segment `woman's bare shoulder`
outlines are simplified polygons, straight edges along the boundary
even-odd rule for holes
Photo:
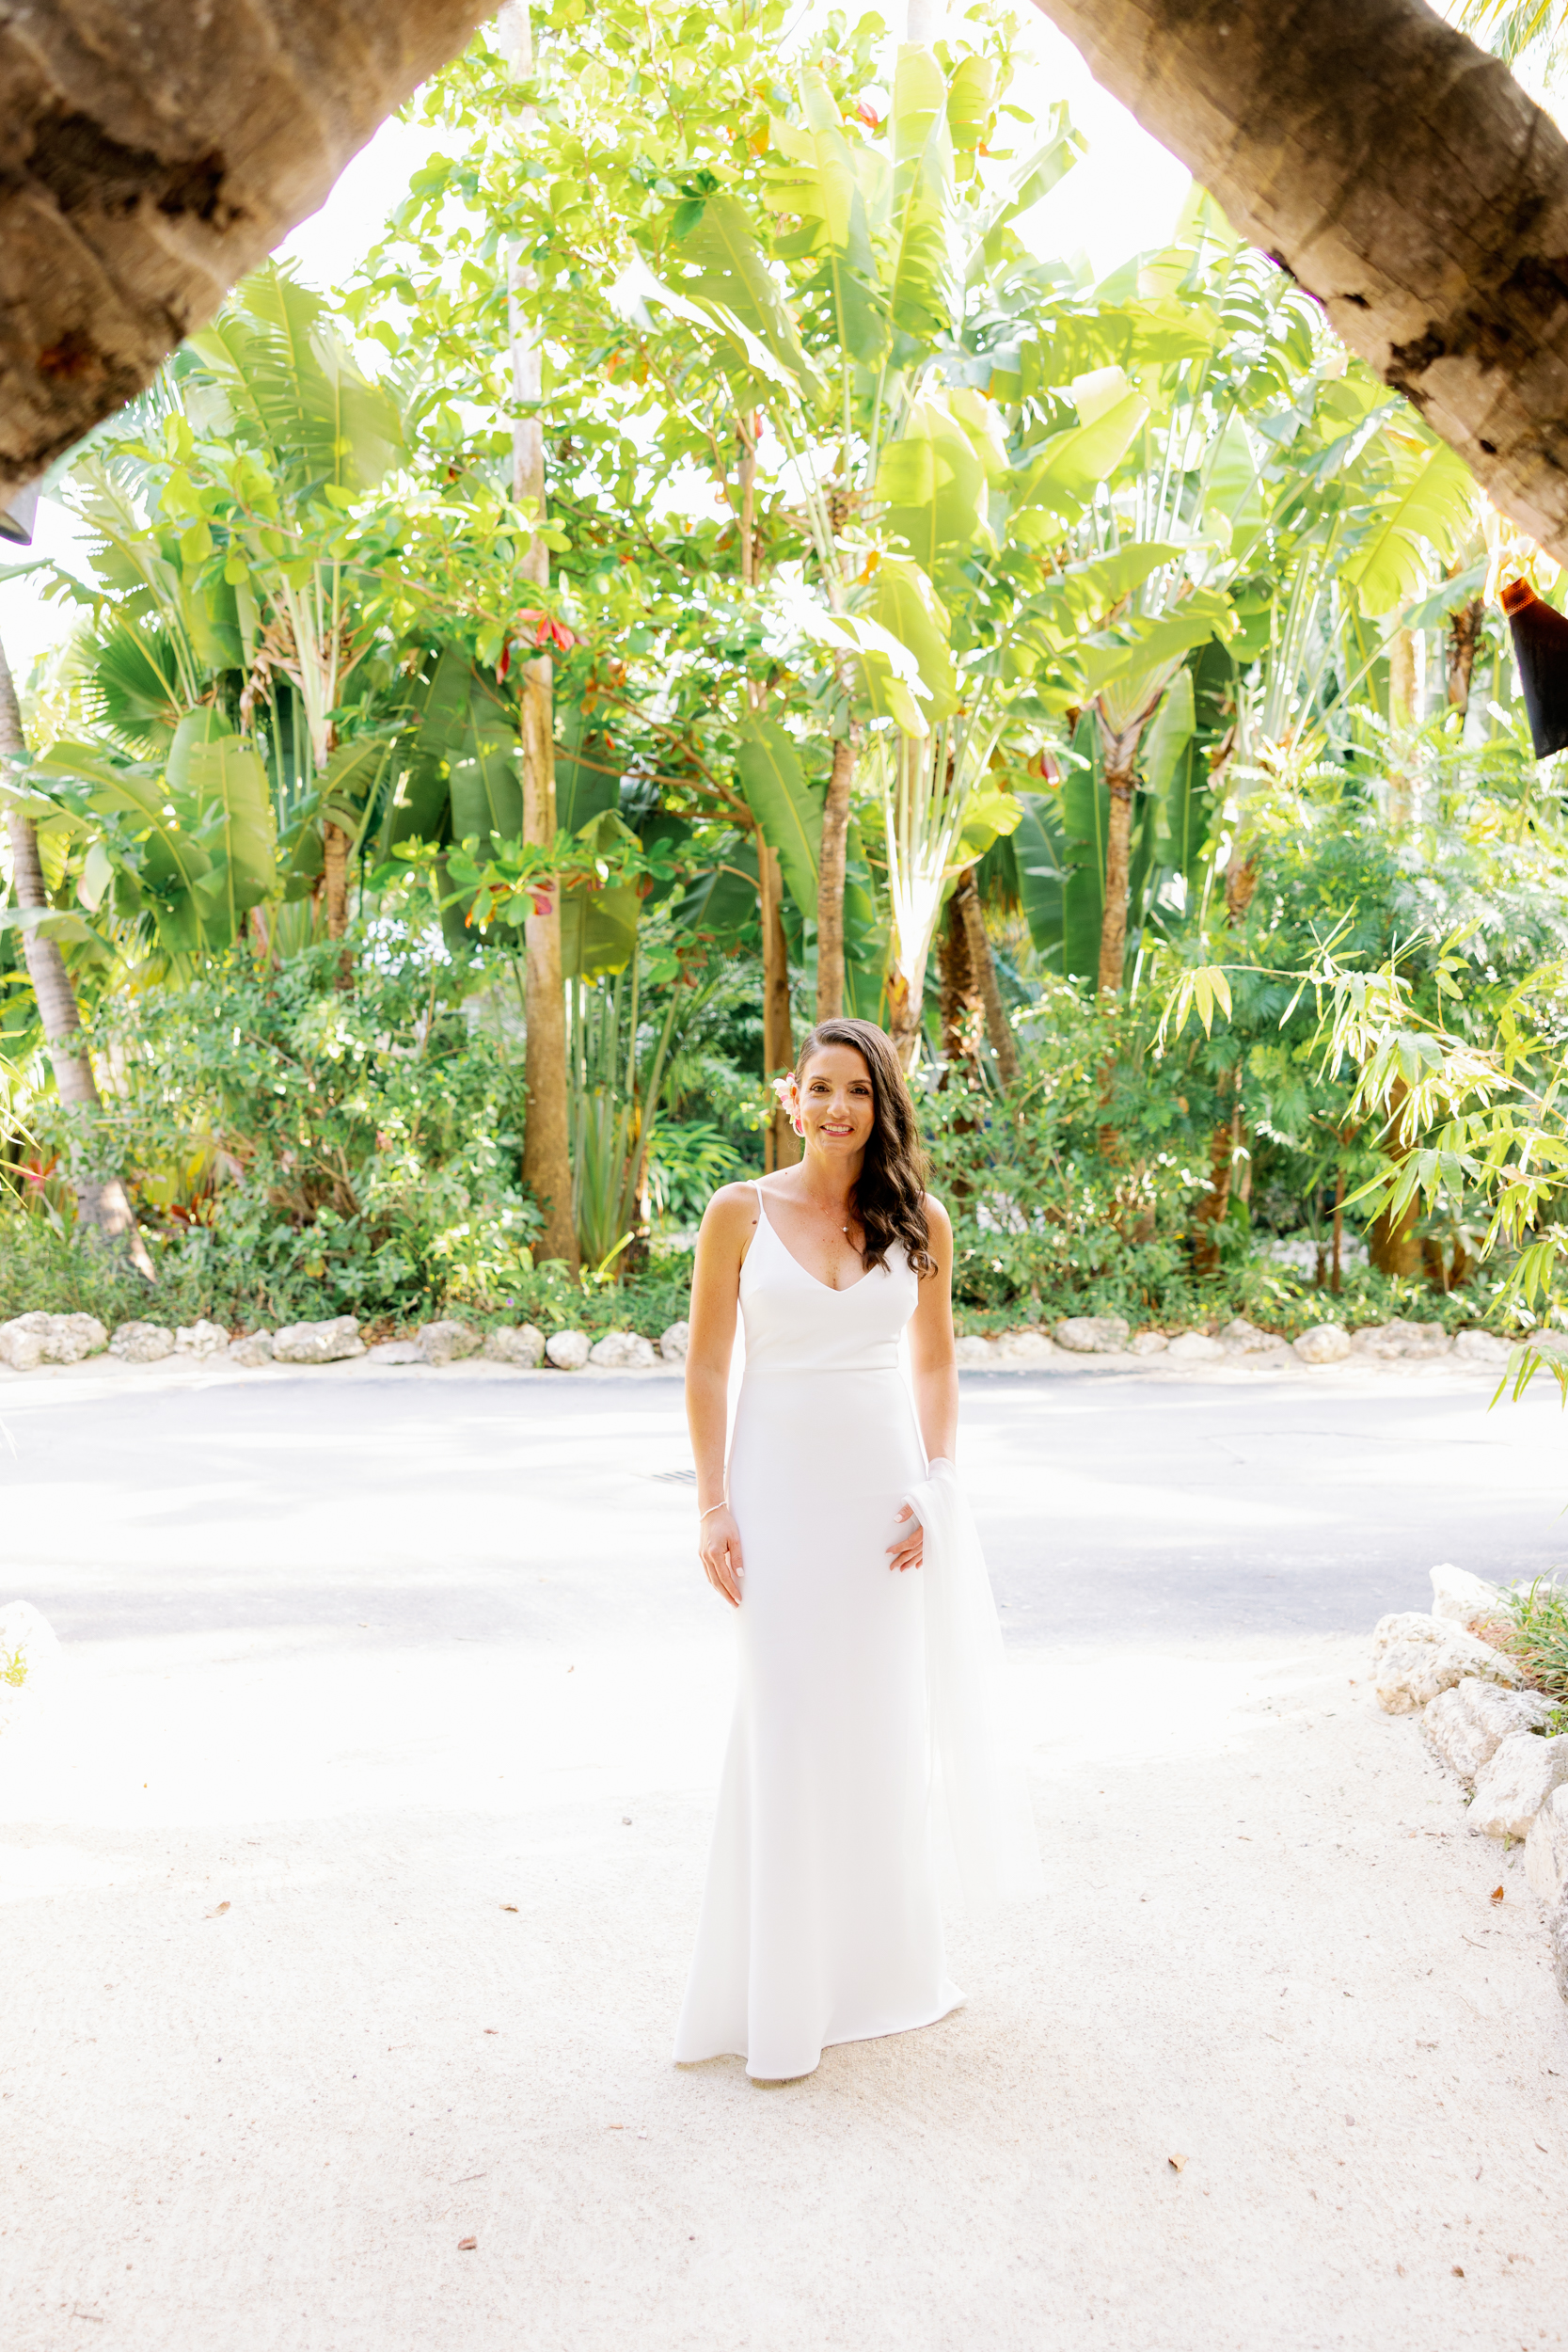
[[[943,1204],[933,1195],[927,1193],[923,1198],[923,1205],[928,1226],[939,1235],[950,1243],[952,1236],[952,1229],[950,1217]]]
[[[743,1238],[753,1229],[758,1214],[755,1185],[748,1182],[737,1182],[721,1186],[710,1198],[702,1220],[703,1232],[717,1236]]]

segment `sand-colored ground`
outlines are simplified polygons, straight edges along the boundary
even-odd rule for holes
[[[1126,2352],[1549,2346],[1568,2342],[1568,2033],[1517,1856],[1465,1835],[1462,1804],[1409,1724],[1376,1711],[1362,1634],[1294,1624],[1235,1632],[1196,1606],[1154,1637],[1114,1621],[1051,1639],[1049,1469],[1116,1435],[1126,1390],[1054,1384],[1030,1413],[971,1391],[972,1449],[996,1509],[1050,1892],[1001,1931],[955,1921],[951,1958],[968,2007],[926,2033],[832,2051],[808,2081],[759,2090],[734,2061],[677,2072],[668,2049],[693,1927],[728,1695],[728,1627],[695,1578],[673,1389],[428,1379],[405,1389],[306,1374],[182,1394],[79,1382],[5,1390],[6,1592],[39,1600],[65,1636],[70,1673],[52,1715],[0,1745],[0,2342],[11,2352],[115,2344],[135,2352],[665,2352],[1126,2347]],[[1270,1529],[1270,1560],[1325,1540],[1311,1490],[1323,1415],[1299,1426],[1300,1526]],[[1433,1401],[1457,1426],[1485,1400],[1473,1383]],[[1475,1482],[1453,1440],[1455,1511]],[[1233,1426],[1234,1406],[1214,1390],[1211,1435]],[[1421,1561],[1385,1605],[1418,1602]]]

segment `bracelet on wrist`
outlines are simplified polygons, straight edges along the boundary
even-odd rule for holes
[[[716,1504],[700,1514],[699,1524],[705,1520],[706,1517],[713,1515],[713,1513],[727,1507],[727,1502],[723,1501]]]

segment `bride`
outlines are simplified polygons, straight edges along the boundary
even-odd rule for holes
[[[873,1024],[842,1018],[818,1024],[800,1051],[787,1103],[805,1148],[800,1165],[718,1191],[698,1236],[685,1386],[699,1488],[700,1556],[711,1585],[738,1613],[739,1684],[694,1959],[675,2041],[678,2063],[741,2054],[752,2078],[780,2081],[811,2073],[826,2045],[929,2026],[964,1999],[946,1973],[929,1804],[936,1746],[958,1835],[964,1811],[983,1817],[969,1845],[1011,1848],[977,1872],[1024,1892],[1037,1866],[1031,1823],[1019,1826],[1022,1785],[1004,1794],[985,1747],[996,1738],[990,1697],[977,1683],[1003,1662],[993,1602],[952,1470],[958,1400],[951,1311],[952,1231],[943,1207],[927,1192],[913,1105],[891,1042]],[[745,1370],[726,1470],[727,1385],[738,1308],[745,1326]],[[964,1692],[943,1701],[943,1682],[964,1655],[978,1662]],[[933,1530],[947,1562],[938,1585]],[[899,1363],[907,1331],[910,1382]]]

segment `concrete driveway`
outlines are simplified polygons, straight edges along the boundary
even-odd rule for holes
[[[1424,1605],[1434,1560],[1512,1577],[1568,1556],[1568,1450],[1554,1391],[1488,1415],[1482,1376],[1179,1383],[1106,1375],[966,1376],[962,1463],[987,1539],[1028,1726],[1048,1896],[999,1928],[954,1917],[951,1963],[969,2006],[928,2032],[832,2051],[806,2083],[758,2090],[731,2060],[676,2072],[667,2056],[694,1921],[729,1696],[730,1627],[696,1571],[679,1385],[665,1377],[341,1370],[131,1375],[94,1365],[0,1385],[1,1597],[35,1601],[65,1642],[69,1671],[55,1706],[0,1745],[0,2342],[19,2352],[116,2343],[141,2352],[579,2352],[612,2346],[1190,2352],[1275,2347],[1560,2344],[1568,2336],[1568,2033],[1516,1856],[1466,1835],[1456,1788],[1370,1699],[1366,1636],[1384,1609]]]

